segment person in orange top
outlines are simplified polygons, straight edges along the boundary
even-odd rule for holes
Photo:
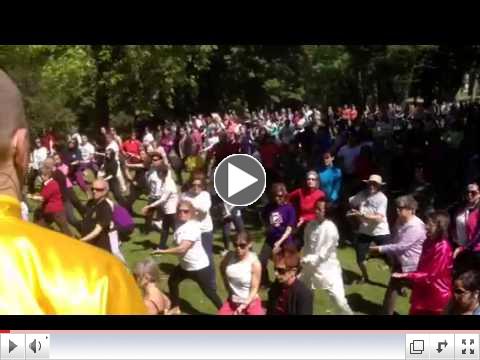
[[[2,266],[0,270],[0,314],[10,315],[71,314],[89,314],[93,315],[110,314],[148,314],[140,290],[124,265],[112,255],[102,250],[64,235],[22,220],[20,201],[22,197],[21,186],[24,182],[25,173],[27,168],[29,151],[28,128],[21,95],[15,83],[0,69],[0,149],[0,250]]]

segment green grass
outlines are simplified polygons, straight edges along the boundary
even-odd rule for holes
[[[347,297],[350,305],[356,314],[379,314],[389,278],[390,271],[382,259],[371,259],[367,266],[371,281],[383,286],[378,286],[370,284],[352,284],[352,281],[360,276],[360,272],[356,264],[354,250],[350,247],[338,249],[338,255],[342,265]],[[136,228],[129,242],[121,245],[129,266],[132,267],[135,262],[148,258],[152,246],[159,243],[160,235],[157,231],[146,235],[141,234]],[[196,314],[211,314],[215,313],[215,308],[203,294],[200,289],[193,281],[185,280],[180,286],[180,295],[184,302],[182,309],[185,313]],[[171,255],[164,255],[154,258],[159,265],[162,274],[161,289],[168,293],[167,281],[169,272],[178,262],[178,257]],[[315,290],[314,314],[335,314],[335,309],[325,291],[321,290]],[[214,249],[217,249],[214,258],[217,271],[217,279],[218,291],[221,298],[225,299],[227,295],[218,269],[221,258],[220,251],[223,247],[221,231],[216,231],[214,235]],[[258,254],[263,243],[263,230],[258,226],[246,226],[255,240],[254,249]],[[396,311],[400,314],[407,314],[409,307],[408,298],[398,297]],[[134,208],[138,213],[145,202],[141,200],[136,202]],[[266,291],[262,289],[260,294],[262,299],[266,300]],[[143,218],[135,218],[136,223],[143,224]],[[272,266],[270,263],[269,268],[270,277],[273,277]],[[168,244],[171,245],[171,237]]]
[[[389,277],[390,271],[384,262],[379,259],[371,259],[367,266],[371,280],[380,285],[364,284],[352,284],[352,281],[360,276],[360,272],[356,264],[354,250],[350,247],[338,248],[338,256],[342,265],[345,287],[348,301],[353,311],[357,314],[379,314]],[[159,243],[160,237],[159,232],[153,231],[147,235],[141,234],[137,227],[128,242],[122,244],[122,250],[126,258],[129,267],[132,268],[135,263],[150,257],[150,253],[155,245]],[[183,300],[181,307],[183,312],[189,314],[216,314],[215,308],[203,294],[197,284],[190,280],[185,280],[180,287],[180,296]],[[171,255],[154,256],[154,260],[158,263],[162,274],[160,288],[168,294],[167,280],[169,273],[178,262],[178,257]],[[316,289],[314,301],[314,314],[324,315],[335,314],[336,310],[325,291]],[[220,251],[223,246],[221,231],[216,231],[214,235],[214,259],[217,271],[217,278],[218,292],[221,298],[225,299],[227,295],[218,269],[221,258]],[[258,254],[263,243],[263,230],[254,220],[247,223],[247,228],[255,240],[254,249]],[[396,306],[396,311],[400,314],[407,314],[409,308],[408,297],[399,297]],[[135,212],[140,213],[141,208],[146,204],[146,200],[138,200],[134,205]],[[135,217],[135,222],[142,225],[145,220],[141,217]],[[259,294],[265,301],[267,294],[263,288]],[[269,268],[270,278],[273,274],[271,262]],[[30,203],[31,211],[35,207],[35,203]],[[167,244],[172,245],[171,236]],[[85,199],[84,195],[79,193],[80,198]],[[255,216],[255,212],[250,212],[250,216]]]

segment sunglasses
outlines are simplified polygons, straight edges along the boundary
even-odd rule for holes
[[[190,209],[178,209],[178,211],[176,212],[184,214],[189,213],[190,213]]]
[[[466,194],[471,195],[476,195],[480,192],[476,191],[466,191]]]
[[[469,290],[461,289],[454,289],[454,294],[457,295],[465,295],[463,294],[468,293],[470,292]]]
[[[105,188],[92,188],[92,191],[95,192],[100,192],[105,191]]]
[[[155,162],[162,160],[159,158],[153,158],[152,161]]]
[[[234,244],[235,249],[236,248],[245,249],[249,246],[248,245],[247,243],[243,243],[239,244]]]
[[[290,269],[284,268],[280,268],[276,267],[275,266],[274,271],[280,275],[285,275],[289,270]]]

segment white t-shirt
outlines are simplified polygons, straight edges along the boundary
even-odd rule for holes
[[[207,213],[204,219],[200,221],[201,233],[213,231],[213,224],[212,219],[210,214],[210,210],[212,203],[210,194],[206,191],[202,191],[201,193],[194,197],[189,193],[182,193],[182,199],[190,201],[194,207],[194,208]]]
[[[155,188],[155,190],[160,196],[158,200],[150,205],[157,206],[161,206],[165,214],[175,214],[178,202],[178,190],[176,185],[172,178],[167,176],[163,182],[157,175],[156,179],[154,180],[152,184]]]
[[[115,141],[111,141],[106,148],[106,151],[111,150],[113,150],[115,154],[116,159],[118,159],[118,155],[120,150],[119,147],[118,143],[114,140]]]
[[[193,246],[180,258],[180,266],[187,271],[194,271],[203,269],[209,266],[209,261],[208,256],[202,245],[201,238],[200,225],[196,220],[191,220],[179,226],[175,231],[174,236],[174,242],[178,247],[182,241],[189,241],[193,242]]]
[[[48,152],[47,148],[42,146],[42,147],[34,149],[32,155],[32,165],[33,169],[38,170],[42,167],[43,163],[46,159],[48,156]]]
[[[390,234],[389,225],[387,219],[387,213],[388,199],[382,192],[378,192],[373,195],[369,195],[366,191],[362,191],[357,194],[349,198],[350,205],[359,209],[359,211],[368,215],[377,214],[383,215],[383,219],[379,222],[372,220],[367,220],[362,218],[358,231],[358,233],[371,236],[387,235]]]
[[[469,215],[469,211],[468,209],[464,209],[463,211],[458,214],[455,220],[456,222],[456,242],[460,245],[465,245],[467,241],[466,226],[467,220]]]
[[[337,157],[341,157],[343,158],[343,162],[344,172],[349,175],[353,174],[355,171],[355,161],[359,155],[360,153],[361,147],[362,146],[358,145],[354,147],[351,147],[347,145],[343,145],[339,150],[337,154]]]
[[[147,146],[154,142],[154,137],[152,133],[146,133],[143,138],[143,143],[146,147]]]
[[[79,145],[79,149],[81,153],[81,157],[83,161],[89,161],[94,155],[95,151],[95,147],[90,143],[88,142],[84,145]]]

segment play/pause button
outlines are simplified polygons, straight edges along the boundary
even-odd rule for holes
[[[251,156],[243,154],[237,154],[229,156],[220,162],[220,164],[216,167],[214,175],[214,186],[216,192],[222,200],[229,204],[236,206],[247,206],[252,204],[260,198],[265,190],[266,182],[266,176],[265,171],[260,162]]]
[[[25,359],[25,334],[2,334],[1,339],[1,359]]]

